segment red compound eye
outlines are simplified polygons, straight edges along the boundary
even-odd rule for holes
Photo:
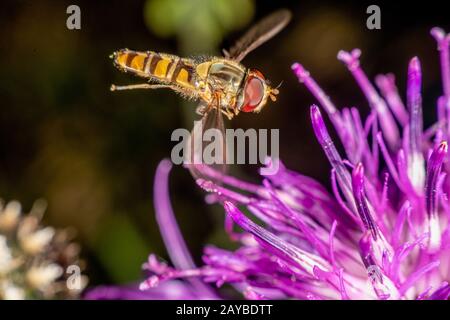
[[[244,112],[252,112],[259,105],[262,100],[264,96],[264,85],[263,81],[259,78],[255,77],[250,77],[247,81],[245,88],[245,94],[243,106],[241,110]]]
[[[263,80],[265,80],[265,78],[263,74],[258,70],[254,69],[252,69],[251,72],[257,76],[255,77],[258,77]]]

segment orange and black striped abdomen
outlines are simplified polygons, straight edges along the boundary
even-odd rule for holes
[[[188,89],[195,89],[195,64],[192,60],[181,58],[177,56],[162,53],[158,53],[151,51],[141,52],[126,49],[115,52],[113,56],[115,65],[121,70],[127,72],[131,72],[139,76],[150,79],[153,79],[159,82],[177,85],[180,87]]]

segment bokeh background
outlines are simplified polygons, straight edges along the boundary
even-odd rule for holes
[[[293,21],[281,34],[252,53],[243,61],[246,66],[259,68],[274,84],[283,81],[278,101],[269,105],[261,114],[242,114],[226,126],[236,128],[280,128],[280,156],[287,166],[317,179],[328,186],[329,166],[313,135],[309,119],[309,105],[315,101],[302,85],[298,84],[290,69],[292,63],[297,60],[306,66],[338,106],[358,106],[363,114],[367,114],[368,106],[350,74],[335,57],[339,49],[362,48],[362,65],[372,79],[379,72],[394,72],[400,89],[404,93],[408,60],[416,54],[421,58],[424,72],[424,112],[427,124],[435,119],[434,105],[440,91],[440,74],[435,42],[429,35],[430,27],[437,25],[450,30],[450,19],[441,2],[380,4],[382,13],[382,30],[366,30],[368,1],[330,1],[170,0],[97,1],[2,0],[0,6],[0,196],[4,200],[18,199],[28,210],[36,199],[43,198],[49,203],[44,222],[55,226],[75,228],[87,262],[90,285],[133,282],[141,278],[141,264],[150,252],[167,257],[154,217],[152,193],[154,172],[159,161],[169,156],[173,144],[170,140],[171,132],[178,127],[191,127],[195,107],[168,90],[148,91],[109,92],[110,84],[137,83],[141,80],[121,73],[113,67],[108,55],[120,48],[161,51],[186,56],[219,54],[221,48],[230,46],[252,22],[278,8],[287,7],[293,11]],[[223,211],[218,207],[204,205],[203,196],[188,173],[180,167],[174,167],[170,181],[172,202],[184,235],[195,258],[199,259],[205,242],[230,247],[222,229]],[[81,30],[68,30],[66,9],[72,3],[81,7]],[[251,181],[258,181],[256,165],[232,168],[234,174]]]

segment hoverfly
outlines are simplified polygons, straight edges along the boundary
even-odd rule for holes
[[[272,87],[260,71],[244,67],[240,62],[249,53],[274,36],[286,26],[291,18],[291,12],[285,9],[281,9],[264,18],[247,31],[229,50],[223,50],[224,57],[214,57],[206,59],[199,59],[183,58],[173,55],[151,51],[143,52],[124,49],[114,52],[112,56],[115,66],[120,70],[148,79],[148,83],[122,86],[111,85],[111,90],[148,89],[168,88],[180,93],[184,97],[201,101],[195,112],[203,117],[200,126],[203,131],[213,127],[219,129],[225,138],[223,119],[223,114],[230,120],[241,112],[247,112],[259,113],[269,100],[276,101],[276,97],[279,92],[277,88]],[[189,167],[195,177],[200,175],[196,167]],[[198,136],[200,132],[195,133],[200,129],[194,126],[191,136]],[[222,172],[225,166],[221,166]]]

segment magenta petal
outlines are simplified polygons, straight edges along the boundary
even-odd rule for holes
[[[408,174],[414,188],[420,192],[423,187],[425,175],[424,168],[424,161],[421,148],[422,142],[422,130],[423,132],[422,123],[422,108],[421,85],[422,81],[421,70],[419,59],[416,57],[411,60],[408,71],[407,100],[407,104],[410,117],[409,125],[408,168]]]
[[[193,259],[192,258],[181,234],[181,232],[175,219],[172,207],[170,203],[169,195],[168,178],[172,165],[170,160],[164,160],[160,162],[155,175],[154,194],[156,217],[165,244],[173,264],[180,269],[189,269],[194,267]]]
[[[353,197],[351,190],[351,178],[349,173],[343,162],[343,161],[336,148],[328,132],[319,109],[316,105],[312,105],[310,110],[311,118],[313,126],[314,131],[317,139],[321,145],[330,163],[335,170],[340,185],[347,200],[352,208],[354,205]]]
[[[352,180],[353,192],[355,199],[358,212],[366,230],[368,230],[371,234],[375,241],[378,236],[378,229],[374,221],[370,212],[366,197],[364,193],[364,168],[360,162],[353,171],[353,178]]]
[[[448,300],[450,296],[450,286],[449,284],[445,282],[442,286],[433,293],[429,298],[431,300]]]
[[[408,113],[402,100],[401,99],[395,84],[395,78],[393,74],[388,74],[386,75],[378,75],[375,80],[378,87],[381,91],[393,113],[396,117],[400,124],[404,126],[407,125],[409,117]]]
[[[438,44],[438,50],[440,51],[441,65],[442,74],[443,90],[446,97],[447,103],[450,103],[450,59],[449,50],[450,38],[450,34],[445,34],[444,30],[436,27],[431,30],[431,35],[435,38]]]
[[[266,248],[279,257],[293,263],[302,268],[311,275],[314,275],[313,270],[314,266],[319,266],[323,269],[329,269],[328,265],[325,261],[318,257],[310,254],[286,242],[272,233],[257,225],[246,217],[242,212],[229,201],[224,202],[224,207],[226,211],[241,228],[257,237],[261,241],[264,243]]]
[[[390,111],[387,106],[386,103],[379,95],[363,70],[361,69],[359,60],[361,53],[360,49],[355,49],[350,52],[342,51],[338,52],[338,59],[344,62],[349,70],[351,72],[372,108],[377,112],[383,133],[391,148],[395,148],[398,144],[400,134]]]
[[[164,160],[159,163],[155,176],[154,189],[154,198],[156,217],[160,230],[163,239],[168,252],[173,264],[180,269],[191,269],[195,268],[195,265],[184,240],[175,218],[169,197],[168,177],[172,166],[172,163],[168,160]],[[216,297],[211,288],[196,278],[191,279],[192,283],[199,291],[212,298]]]
[[[439,248],[441,239],[441,234],[440,227],[437,204],[438,204],[439,191],[437,186],[442,164],[447,154],[448,148],[447,142],[444,141],[433,151],[428,161],[426,184],[425,188],[427,213],[428,213],[429,227],[430,238],[429,249],[433,252]]]
[[[329,97],[315,81],[310,75],[310,74],[302,65],[298,63],[294,63],[291,67],[298,79],[300,83],[303,83],[314,96],[327,113],[335,128],[338,133],[344,142],[348,135],[347,133],[340,113],[331,101]]]

